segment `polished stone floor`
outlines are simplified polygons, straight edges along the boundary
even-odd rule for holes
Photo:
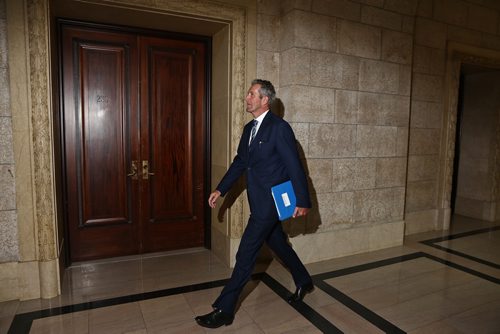
[[[217,332],[252,333],[483,333],[500,333],[500,225],[455,216],[450,231],[430,232],[407,237],[403,246],[350,256],[306,265],[314,279],[315,289],[301,304],[287,305],[286,296],[295,289],[289,274],[276,260],[259,263],[252,279],[246,286],[234,323],[230,326],[214,330],[202,329],[192,319],[211,310],[210,304],[218,294],[230,274],[230,270],[206,249],[196,249],[180,252],[75,264],[66,273],[61,296],[50,300],[16,301],[0,303],[0,333],[130,333],[194,333]]]

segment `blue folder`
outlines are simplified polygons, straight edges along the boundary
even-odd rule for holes
[[[292,217],[296,206],[296,197],[291,181],[287,181],[271,188],[272,195],[273,197],[280,221],[282,221]]]

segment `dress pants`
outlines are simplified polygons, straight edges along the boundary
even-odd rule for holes
[[[239,296],[245,285],[250,278],[253,271],[258,253],[265,240],[270,248],[280,259],[291,272],[293,278],[296,286],[302,286],[312,282],[311,277],[293,249],[288,243],[280,222],[275,220],[269,221],[258,220],[251,217],[243,234],[236,256],[236,263],[230,279],[223,289],[220,295],[212,305],[214,308],[219,309],[226,313],[234,314]]]

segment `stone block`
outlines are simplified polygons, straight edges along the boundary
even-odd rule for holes
[[[353,190],[354,178],[356,170],[356,158],[350,158],[346,159],[332,159],[332,191],[336,192],[343,191],[348,191]]]
[[[363,6],[361,12],[361,22],[367,24],[375,26],[382,27],[398,31],[401,31],[402,27],[402,15],[389,11],[369,6]]]
[[[340,90],[336,90],[335,95],[335,123],[350,124],[357,124],[357,116],[359,107],[358,92],[356,91]]]
[[[497,29],[499,22],[499,12],[492,10],[488,8],[474,5],[470,4],[468,9],[469,9],[467,20],[467,27],[476,30],[492,34],[497,34]]]
[[[334,117],[335,96],[334,89],[317,87],[296,85],[286,86],[281,88],[281,97],[282,95],[287,120],[294,122],[330,123],[333,123]]]
[[[358,23],[345,20],[340,20],[339,25],[339,53],[367,58],[380,59],[381,31],[379,28],[375,28],[368,25]]]
[[[261,51],[257,51],[257,74],[256,72],[258,78],[264,78],[272,82],[275,87],[280,87],[279,74],[280,60],[280,56],[278,52]]]
[[[18,270],[18,262],[8,262],[6,263],[0,263],[0,300],[5,301],[14,300],[19,299]]]
[[[14,163],[13,148],[12,124],[10,117],[0,117],[0,164],[10,164]]]
[[[281,87],[294,84],[310,85],[311,69],[311,50],[306,49],[293,48],[282,52],[280,62],[280,85]],[[316,68],[317,64],[313,67]]]
[[[405,187],[406,173],[406,158],[400,157],[395,158],[380,158],[376,159],[376,166],[375,187],[378,188],[401,187]]]
[[[268,15],[262,14],[258,14],[257,19],[257,50],[276,51],[280,51],[279,40],[279,17],[275,16]]]
[[[408,180],[409,182],[434,180],[438,178],[438,155],[410,155],[408,161]]]
[[[8,62],[7,58],[8,52],[6,36],[7,36],[7,31],[6,22],[5,18],[0,18],[0,68],[7,68],[8,66]],[[4,7],[2,6],[0,5],[0,7]]]
[[[443,76],[439,75],[431,75],[425,74],[415,73],[413,79],[412,93],[412,97],[417,100],[427,101],[432,102],[441,102],[443,97]]]
[[[436,188],[437,186],[436,181],[432,180],[433,181],[425,181],[409,182],[407,183],[406,206],[406,212],[414,212],[427,210],[436,209],[437,205],[437,195]]]
[[[356,157],[387,157],[396,156],[396,149],[397,127],[383,126],[379,126],[357,125],[356,144]]]
[[[328,193],[332,192],[332,179],[333,175],[332,160],[330,159],[308,159],[307,162],[309,174],[310,182],[309,188],[310,192],[317,193]]]
[[[364,91],[386,93],[391,93],[395,94],[399,93],[400,87],[400,65],[379,61],[363,59],[360,64],[359,77],[359,89]]]
[[[281,5],[279,1],[271,0],[257,0],[257,12],[269,15],[280,15]]]
[[[303,158],[309,155],[308,153],[309,141],[309,124],[307,123],[290,123],[291,126],[294,132],[297,142],[300,156]]]
[[[322,158],[345,157],[355,157],[355,149],[356,127],[355,125],[334,124],[310,124],[309,153],[309,158]]]
[[[359,110],[357,119],[359,124],[377,125],[408,126],[410,98],[405,96],[383,94],[367,93],[359,92]]]
[[[324,0],[322,1],[313,1],[312,8],[313,12],[332,16],[340,18],[348,19],[354,21],[360,21],[361,6],[354,2],[346,0]]]
[[[17,216],[15,210],[10,210],[6,211],[0,211],[0,263],[5,262],[18,261],[19,259],[18,237],[17,232]]]
[[[313,0],[287,0],[279,1],[273,0],[273,2],[281,2],[281,10],[283,13],[287,13],[295,9],[306,11],[310,11],[311,9],[312,4]]]
[[[315,65],[311,67],[311,84],[315,86],[355,90],[358,90],[359,72],[359,58],[331,53],[315,51],[311,51],[310,63]]]
[[[0,187],[1,191],[0,196],[0,210],[16,210],[15,185],[15,181],[14,164],[6,164],[4,165],[0,165]]]
[[[451,25],[448,26],[447,35],[448,40],[462,43],[467,44],[474,46],[481,46],[482,39],[484,34],[478,31],[461,27]]]
[[[356,191],[354,194],[354,222],[393,221],[403,219],[404,201],[405,191],[404,187],[398,187],[396,188],[391,188]]]
[[[421,129],[415,128],[410,130],[409,154],[412,155],[438,154],[440,146],[440,129]]]
[[[334,229],[335,225],[353,223],[353,192],[337,192],[335,193],[328,193],[318,196],[318,205],[313,208],[310,213],[310,219],[319,222],[318,227],[318,232],[322,232]]]
[[[444,74],[445,68],[446,56],[444,50],[437,49],[421,46],[415,46],[413,64],[413,71],[415,72],[429,74]]]
[[[429,102],[413,100],[411,103],[411,128],[432,128],[436,129],[441,128],[442,124],[443,105],[441,103]]]
[[[397,129],[396,142],[396,156],[400,157],[403,156],[407,156],[408,148],[409,131],[408,127],[398,127]]]
[[[9,116],[11,115],[10,104],[10,98],[9,81],[9,77],[8,68],[6,67],[0,67],[0,82],[3,82],[0,86],[0,117],[3,116]]]
[[[433,12],[433,0],[420,0],[419,2],[418,0],[417,10],[417,14],[419,17],[432,18]]]
[[[415,43],[418,45],[431,47],[439,49],[445,49],[446,45],[447,35],[447,28],[446,24],[428,19],[427,18],[417,17],[415,29]]]
[[[384,8],[390,11],[392,11],[403,14],[408,15],[414,16],[416,13],[418,4],[418,0],[386,0],[385,3]]]
[[[412,50],[413,40],[412,35],[388,30],[382,30],[382,60],[398,63],[405,64],[411,64],[412,58]]]
[[[398,94],[406,96],[410,96],[411,91],[412,73],[411,65],[400,65],[399,68],[399,81]]]
[[[415,17],[411,16],[403,16],[402,28],[402,32],[409,33],[413,35],[415,26]]]
[[[452,0],[434,0],[434,18],[439,21],[447,23],[451,25],[465,26],[467,22],[467,18],[468,6],[466,2],[462,1]]]

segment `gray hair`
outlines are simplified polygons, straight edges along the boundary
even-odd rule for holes
[[[276,94],[275,89],[272,83],[269,81],[261,79],[254,79],[251,84],[253,85],[258,84],[261,86],[259,90],[259,93],[264,96],[267,96],[269,100],[268,105],[269,103],[269,106],[274,102]]]

